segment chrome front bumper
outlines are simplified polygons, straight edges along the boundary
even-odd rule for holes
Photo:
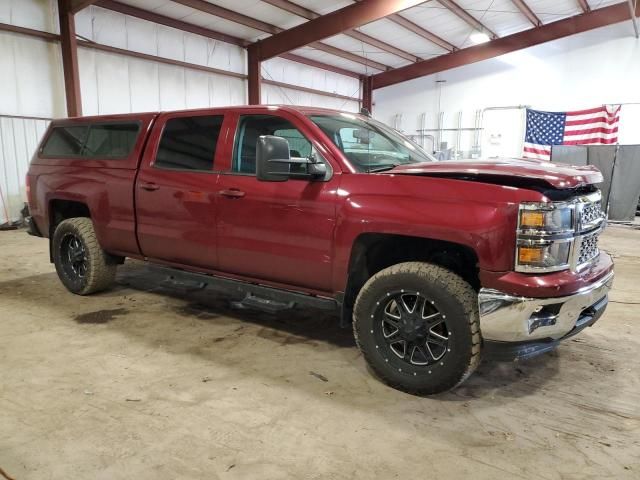
[[[496,290],[482,288],[478,296],[481,334],[485,341],[509,342],[523,342],[544,339],[556,340],[570,333],[583,315],[588,315],[590,308],[605,299],[613,284],[614,273],[610,272],[607,276],[596,282],[581,289],[569,296],[548,298],[534,298],[513,296]]]

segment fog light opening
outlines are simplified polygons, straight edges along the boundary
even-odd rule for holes
[[[528,319],[528,330],[530,334],[539,328],[542,327],[555,325],[556,323],[560,308],[563,304],[554,304],[550,305],[542,305],[537,307]]]

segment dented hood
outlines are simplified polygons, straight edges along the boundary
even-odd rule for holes
[[[429,176],[500,183],[509,184],[509,179],[518,179],[519,185],[529,180],[533,183],[545,183],[552,187],[560,189],[573,188],[603,182],[603,176],[595,166],[575,166],[539,160],[519,159],[496,159],[494,160],[476,160],[444,161],[428,163],[401,165],[385,173],[392,174]]]

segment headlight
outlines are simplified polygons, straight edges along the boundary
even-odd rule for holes
[[[516,271],[527,272],[551,272],[569,268],[570,262],[571,242],[575,233],[575,204],[563,202],[537,203],[526,202],[520,205],[518,216],[518,231],[516,253]]]
[[[521,271],[553,271],[565,269],[569,267],[569,260],[571,241],[551,241],[543,244],[531,244],[525,243],[517,246],[517,269]]]
[[[520,232],[526,232],[546,234],[574,233],[574,215],[575,209],[573,205],[562,203],[557,204],[553,203],[524,203],[520,205],[518,227]]]

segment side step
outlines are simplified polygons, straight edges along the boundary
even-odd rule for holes
[[[261,310],[270,313],[276,313],[280,311],[291,309],[295,307],[295,302],[291,301],[287,302],[283,302],[269,299],[256,296],[248,292],[243,300],[236,302],[232,302],[232,305],[237,308],[242,309],[247,308]]]
[[[186,271],[162,266],[147,264],[147,268],[154,274],[167,276],[166,281],[174,285],[193,290],[201,290],[207,288],[233,296],[244,296],[243,301],[233,302],[234,306],[241,308],[251,308],[273,313],[292,308],[299,305],[324,310],[339,310],[340,304],[336,299],[318,296],[287,290],[280,289],[222,277]]]

